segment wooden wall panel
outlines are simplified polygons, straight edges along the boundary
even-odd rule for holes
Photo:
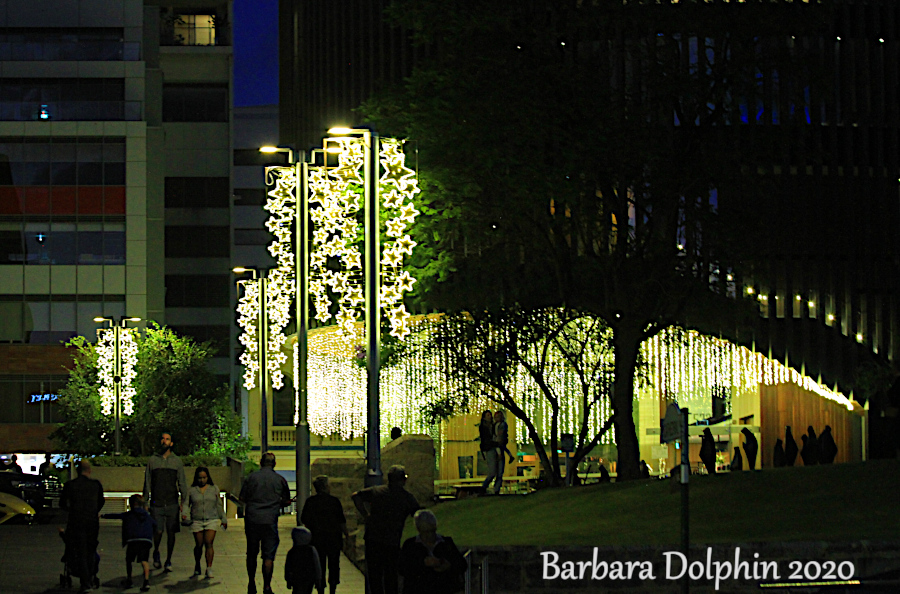
[[[812,425],[818,437],[826,425],[830,425],[839,451],[834,463],[858,461],[857,449],[852,442],[853,436],[858,434],[853,425],[859,421],[855,414],[838,404],[792,384],[779,384],[760,387],[760,407],[761,411],[760,428],[760,444],[763,467],[772,467],[774,447],[778,438],[784,439],[784,426],[791,426],[798,448],[802,448],[801,436],[807,433],[807,428]],[[803,465],[799,455],[795,465]]]

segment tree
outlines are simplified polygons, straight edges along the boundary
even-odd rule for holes
[[[570,407],[576,418],[576,445],[572,460],[573,468],[598,444],[612,425],[612,418],[598,424],[600,405],[607,400],[612,379],[610,337],[609,328],[600,318],[566,309],[525,310],[517,306],[493,311],[447,314],[431,334],[427,348],[434,349],[439,358],[449,364],[446,372],[457,380],[449,384],[457,389],[425,408],[432,419],[449,416],[468,405],[474,385],[489,400],[507,409],[524,424],[551,486],[560,486],[562,475],[557,455],[560,434],[569,428],[562,426],[561,415],[568,397],[558,379],[565,375],[573,376],[579,392],[579,405]],[[540,431],[529,411],[528,397],[517,381],[520,370],[537,389],[550,411],[550,431]]]
[[[752,313],[738,294],[741,241],[763,233],[752,210],[754,200],[770,189],[756,171],[782,135],[791,135],[810,108],[808,74],[801,39],[822,21],[812,9],[798,3],[591,2],[540,0],[525,2],[451,3],[434,0],[394,0],[392,17],[435,51],[401,88],[392,88],[363,105],[362,113],[383,132],[419,140],[422,187],[431,209],[455,214],[424,221],[416,237],[425,255],[442,253],[439,271],[419,260],[419,298],[429,307],[457,311],[517,305],[525,310],[564,306],[597,315],[609,325],[615,357],[613,405],[621,480],[640,477],[638,443],[633,418],[634,379],[641,342],[676,322],[715,333],[730,332]],[[781,123],[760,135],[740,125],[761,115]],[[772,113],[772,92],[789,108]]]
[[[138,353],[134,386],[136,390],[133,414],[122,417],[122,449],[125,454],[148,455],[156,448],[161,432],[171,433],[180,453],[239,455],[247,450],[247,440],[240,435],[241,420],[230,407],[227,386],[217,385],[215,377],[208,368],[208,361],[215,352],[209,343],[198,344],[189,337],[179,336],[170,329],[153,323],[137,337]],[[62,448],[92,455],[113,452],[113,417],[101,415],[99,390],[98,357],[95,345],[87,342],[83,337],[75,337],[68,345],[76,349],[75,365],[58,401],[60,409],[66,420],[51,436]]]

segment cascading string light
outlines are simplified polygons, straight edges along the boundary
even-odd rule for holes
[[[115,386],[116,330],[118,330],[119,342],[119,353],[121,360],[120,393],[120,403],[123,415],[129,415],[133,413],[136,390],[133,384],[136,374],[138,347],[133,328],[119,328],[99,329],[96,349],[98,357],[99,390],[102,414],[108,416],[113,414],[115,405]]]

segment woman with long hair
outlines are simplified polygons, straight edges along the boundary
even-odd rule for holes
[[[482,458],[486,461],[487,475],[483,483],[482,488],[486,491],[491,482],[496,477],[496,462],[498,454],[497,444],[494,437],[494,420],[492,411],[486,409],[482,414],[481,420],[478,426],[479,428],[480,451]]]
[[[208,579],[212,578],[212,567],[214,556],[214,541],[218,528],[227,529],[227,521],[222,504],[219,490],[214,484],[208,468],[204,467],[197,467],[189,494],[191,513],[191,527],[195,540],[194,555],[195,561],[194,576],[198,578],[201,574],[200,558],[205,545],[206,572],[204,576]]]

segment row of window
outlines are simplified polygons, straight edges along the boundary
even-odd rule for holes
[[[0,31],[0,61],[135,61],[140,59],[140,44],[136,42],[123,42],[123,28],[50,28],[44,29],[22,28],[8,28]]]
[[[66,136],[42,137],[14,137],[0,137],[0,159],[19,162],[125,162],[125,137],[70,137]]]
[[[7,162],[0,161],[0,186],[33,186],[56,185],[124,185],[126,168],[125,162],[17,162],[13,161]]]
[[[58,395],[68,380],[68,376],[59,375],[40,378],[17,376],[8,376],[0,377],[0,423],[59,423],[66,420],[60,413],[56,401],[52,400],[52,395]],[[46,400],[42,399],[45,394],[51,395],[51,399]],[[42,396],[39,400],[36,396]]]
[[[125,265],[125,223],[93,222],[40,223],[30,222],[25,224],[15,223],[0,223],[0,264],[55,265]]]
[[[69,186],[47,187],[38,186],[21,188],[0,186],[0,215],[47,215],[68,216],[125,215],[126,192],[124,186],[85,186],[77,187]]]
[[[121,317],[125,315],[124,296],[46,295],[5,295],[0,302],[0,341],[33,344],[44,344],[57,345],[77,335],[84,336],[93,341],[100,325],[94,321],[94,317]],[[90,298],[101,300],[86,300]]]

